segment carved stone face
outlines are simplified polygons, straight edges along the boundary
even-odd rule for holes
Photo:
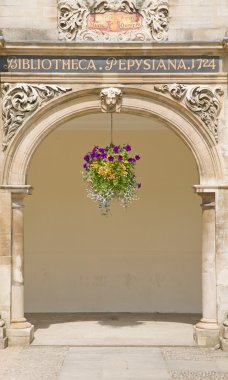
[[[101,91],[101,95],[102,111],[106,112],[110,112],[114,111],[116,112],[120,112],[122,97],[122,93],[120,89],[116,88],[106,88],[108,89],[104,89]]]
[[[117,96],[118,94],[114,91],[109,91],[107,94],[106,101],[107,105],[111,108],[112,108],[116,105],[117,101]]]

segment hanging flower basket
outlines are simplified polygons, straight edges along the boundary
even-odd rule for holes
[[[136,191],[141,187],[141,183],[138,183],[136,179],[135,172],[136,162],[140,159],[139,155],[131,156],[131,145],[116,146],[111,144],[104,148],[96,146],[84,157],[85,162],[83,166],[84,170],[82,173],[83,179],[87,182],[88,188],[87,186],[88,197],[97,202],[103,214],[106,215],[110,210],[110,204],[111,200],[115,199],[119,200],[122,206],[127,207],[132,201],[137,199]]]

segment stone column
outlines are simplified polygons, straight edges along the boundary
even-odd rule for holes
[[[12,193],[12,275],[11,302],[11,324],[9,329],[7,329],[7,333],[9,340],[9,345],[25,345],[30,343],[33,339],[33,326],[28,322],[24,316],[24,232],[23,209],[23,201],[25,194],[20,192],[16,193]]]
[[[11,194],[0,187],[0,348],[5,348],[7,344],[6,331],[6,327],[10,327],[11,315],[11,244]]]
[[[228,317],[223,323],[223,336],[221,340],[221,345],[223,350],[228,352]]]
[[[217,320],[217,296],[216,291],[217,287],[216,278],[216,247],[215,243],[216,239],[215,200],[215,192],[208,192],[197,189],[197,193],[202,197],[202,271],[202,318],[200,322],[196,324],[194,334],[197,344],[201,346],[211,347],[215,347],[219,345],[219,330]]]
[[[15,196],[13,193],[12,200],[12,279],[11,302],[11,326],[14,328],[25,328],[31,326],[24,317],[24,248],[23,207],[23,201],[24,195],[18,194]]]

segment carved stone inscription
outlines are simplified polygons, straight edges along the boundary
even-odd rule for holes
[[[52,85],[30,85],[22,83],[14,86],[8,83],[4,83],[2,88],[3,96],[3,150],[5,150],[19,128],[23,123],[28,115],[29,116],[40,107],[42,106],[42,104],[51,100],[55,97],[72,90],[69,88],[63,88],[58,86]]]
[[[114,42],[139,41],[153,41],[151,40],[161,41],[167,39],[168,23],[168,0],[76,0],[58,0],[59,21],[58,25],[59,33],[59,38],[63,40]]]
[[[173,98],[178,101],[182,101],[184,105],[198,116],[199,116],[207,128],[213,135],[218,142],[218,117],[221,110],[222,105],[221,98],[225,92],[220,88],[212,88],[201,86],[188,86],[180,84],[172,84],[170,85],[162,85],[154,87],[155,91],[163,93],[167,93]]]
[[[4,56],[0,57],[0,72],[18,72],[41,73],[73,73],[82,74],[117,73],[122,74],[130,73],[134,74],[141,73],[145,74],[168,73],[215,73],[220,71],[220,58],[217,56],[133,56],[73,56],[19,56]]]
[[[122,12],[109,12],[101,14],[90,14],[87,18],[87,29],[96,31],[97,30],[101,31],[105,33],[116,32],[129,32],[132,30],[139,30],[143,28],[143,17],[139,14],[135,13],[129,14]]]

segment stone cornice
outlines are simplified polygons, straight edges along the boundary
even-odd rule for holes
[[[193,188],[196,193],[212,193],[217,191],[218,190],[228,190],[228,184],[216,184],[214,185],[194,185]]]
[[[227,53],[228,51],[228,37],[226,37],[223,39],[223,43],[224,49]]]
[[[17,194],[22,194],[27,195],[25,194],[31,195],[33,190],[33,187],[29,185],[23,185],[25,186],[19,185],[1,185],[0,187],[0,191],[5,191]]]
[[[147,55],[177,55],[179,54],[184,55],[199,54],[201,55],[212,54],[223,55],[228,53],[228,42],[226,37],[223,41],[179,41],[141,43],[86,43],[66,42],[54,41],[50,42],[38,41],[4,41],[4,39],[0,37],[0,55],[14,55],[12,54],[25,55],[60,55],[64,56],[83,55],[93,56],[106,55],[142,55],[140,56]]]

